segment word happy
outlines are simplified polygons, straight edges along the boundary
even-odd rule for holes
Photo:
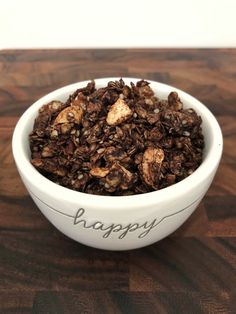
[[[81,208],[77,211],[77,212],[74,218],[74,225],[78,225],[86,229],[91,229],[104,232],[103,233],[103,238],[107,238],[113,233],[117,233],[119,234],[118,238],[121,239],[125,238],[128,233],[140,230],[141,232],[138,236],[138,238],[143,238],[148,235],[150,231],[158,225],[161,221],[156,219],[155,219],[150,222],[147,221],[143,223],[129,223],[126,225],[112,223],[108,225],[100,221],[95,221],[97,222],[90,223],[85,219],[83,217],[85,213],[85,209]]]

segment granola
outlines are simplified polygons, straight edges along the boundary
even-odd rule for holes
[[[191,108],[185,109],[181,100],[176,92],[171,92],[166,100],[160,99],[153,91],[147,81],[141,80],[135,84],[131,82],[129,87],[122,79],[110,82],[105,87],[97,89],[93,80],[86,87],[76,90],[65,103],[58,101],[53,101],[41,107],[30,136],[31,162],[39,172],[55,183],[74,190],[92,194],[107,195],[130,195],[150,192],[167,187],[182,180],[194,172],[202,162],[204,142],[201,126],[201,117]]]

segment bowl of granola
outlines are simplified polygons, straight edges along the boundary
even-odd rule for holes
[[[172,233],[193,213],[210,186],[218,167],[222,153],[223,142],[221,130],[215,117],[200,101],[185,92],[165,84],[133,78],[104,78],[68,85],[52,92],[32,104],[20,118],[15,128],[12,141],[13,154],[17,168],[24,184],[35,203],[48,220],[65,235],[83,244],[97,248],[111,250],[125,250],[143,247],[160,240]]]

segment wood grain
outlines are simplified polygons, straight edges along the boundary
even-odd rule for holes
[[[0,51],[0,224],[0,313],[54,313],[58,314],[93,313],[236,313],[236,134],[236,49],[126,49],[106,50],[8,50]],[[168,238],[143,249],[126,252],[107,252],[86,247],[67,238],[54,228],[42,215],[31,200],[20,179],[14,164],[11,151],[11,138],[14,127],[19,117],[30,104],[47,93],[62,86],[82,80],[109,76],[119,76],[140,77],[164,82],[182,89],[196,97],[208,106],[216,116],[222,128],[224,139],[224,152],[218,172],[207,194],[195,212],[183,226]]]

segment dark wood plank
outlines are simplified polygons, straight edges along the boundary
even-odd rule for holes
[[[41,90],[41,95],[61,86],[81,80],[109,76],[127,76],[142,77],[156,80],[168,83],[183,89],[197,97],[210,107],[215,114],[235,114],[233,105],[235,97],[235,50],[219,50],[217,51],[209,49],[195,50],[180,50],[176,49],[172,51],[168,50],[110,50],[52,51],[22,51],[14,54],[14,51],[4,52],[0,53],[0,70],[3,75],[0,78],[0,98],[14,99],[14,94],[19,99],[25,98],[27,94],[31,100],[35,90],[37,99]],[[29,85],[32,90],[27,92]]]
[[[216,220],[220,221],[221,220],[229,219],[231,220],[236,218],[236,196],[234,195],[230,195],[226,196],[206,196],[204,202],[206,206],[206,212],[209,220],[212,221]],[[235,228],[236,230],[236,226],[235,224]]]
[[[30,291],[23,291],[1,290],[0,295],[0,313],[3,314],[32,314],[32,310],[34,302],[35,297],[35,293]]]
[[[130,287],[131,291],[187,291],[199,291],[219,293],[219,291],[225,292],[235,291],[236,281],[235,257],[236,251],[236,243],[235,238],[212,238],[200,237],[184,238],[169,237],[158,243],[138,251],[134,251],[130,253]]]
[[[209,220],[207,216],[203,200],[196,210],[188,220],[176,231],[171,235],[169,236],[178,238],[183,237],[196,237],[201,236],[199,237],[207,236],[209,232],[210,228],[210,225]]]
[[[83,50],[8,50],[0,51],[0,313],[58,313],[132,313],[236,313],[236,307],[236,204],[236,105],[236,49],[85,49]],[[68,84],[83,80],[109,76],[120,76],[139,77],[162,82],[181,88],[201,100],[216,116],[222,128],[224,139],[224,152],[218,172],[207,194],[193,215],[170,237],[143,249],[127,252],[107,252],[86,247],[67,238],[54,228],[39,211],[29,196],[20,179],[14,164],[11,149],[11,138],[14,127],[21,114],[36,100],[51,91]]]
[[[0,254],[1,258],[0,269],[0,292],[6,289],[16,291],[24,290],[29,291],[54,290],[60,291],[95,290],[128,290],[129,286],[129,270],[128,255],[124,252],[111,252],[93,249],[82,245],[69,239],[60,233],[50,225],[47,229],[43,230],[32,229],[28,231],[8,230],[1,230],[0,237]]]
[[[175,292],[171,293],[159,292],[123,292],[115,291],[111,292],[105,291],[82,291],[78,293],[65,291],[59,292],[55,291],[40,291],[35,294],[28,292],[11,292],[9,291],[1,292],[0,299],[0,303],[4,305],[1,313],[8,314],[67,314],[76,314],[80,313],[97,314],[144,314],[149,313],[172,314],[178,314],[186,313],[187,309],[190,313],[197,314],[226,313],[235,313],[235,294],[231,293],[225,293],[221,295],[216,295],[209,293],[187,292]]]
[[[236,142],[236,126],[235,119],[236,119],[234,115],[230,116],[221,115],[218,117],[218,121],[222,129],[223,134],[224,138],[224,142],[223,153],[222,162],[235,164],[236,162],[235,155],[236,157],[236,146],[232,144]]]
[[[54,292],[40,292],[36,294],[33,307],[33,314],[45,313],[48,314],[70,314],[85,313],[108,314],[144,314],[149,313],[172,314],[193,313],[191,314],[224,313],[234,313],[235,308],[234,301],[234,294],[228,293],[221,295],[215,295],[208,293],[199,293],[177,292],[173,293],[153,292],[89,292],[82,292],[77,294],[65,292],[66,293]]]
[[[235,195],[236,193],[236,188],[235,190],[236,184],[236,163],[224,163],[222,162],[219,167],[217,173],[211,186],[208,192],[208,195],[213,195],[211,196],[218,195]],[[232,144],[233,146],[233,141]]]
[[[149,313],[172,314],[180,314],[188,312],[195,314],[230,313],[235,313],[235,293],[224,293],[220,295],[215,295],[211,293],[193,292],[174,292],[170,293],[160,292],[138,292],[102,291],[91,291],[71,292],[65,291],[61,292],[57,291],[40,291],[36,293],[26,292],[13,292],[6,290],[0,294],[0,303],[2,307],[1,313],[8,314],[75,314],[81,313],[94,314],[144,314]]]

